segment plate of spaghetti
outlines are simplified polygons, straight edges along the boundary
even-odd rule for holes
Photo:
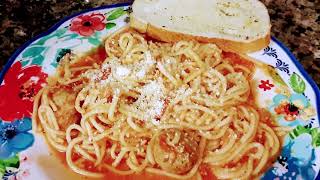
[[[14,54],[0,76],[1,84],[0,114],[1,126],[0,175],[5,179],[134,179],[317,179],[320,166],[320,135],[319,126],[320,94],[315,83],[311,80],[291,53],[276,39],[272,37],[270,44],[262,50],[247,54],[240,54],[223,50],[213,43],[206,43],[193,40],[181,40],[174,42],[160,42],[128,26],[128,14],[131,4],[122,4],[112,6],[100,7],[82,12],[66,18],[46,32],[27,43]]]

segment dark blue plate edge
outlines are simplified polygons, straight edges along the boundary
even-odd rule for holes
[[[284,50],[289,57],[298,69],[303,76],[311,86],[315,93],[316,98],[317,114],[319,118],[320,112],[320,91],[317,85],[314,81],[305,70],[298,60],[297,59],[289,49],[281,42],[276,38],[272,36],[271,39]],[[316,180],[320,180],[320,172],[319,170],[315,179]],[[320,125],[320,117],[318,120],[318,121]]]
[[[59,21],[45,32],[42,33],[29,40],[21,46],[15,51],[6,64],[3,69],[0,73],[0,86],[2,82],[3,82],[5,74],[22,51],[32,43],[40,38],[48,35],[57,29],[61,25],[66,21],[71,19],[72,18],[81,14],[97,10],[126,6],[128,6],[132,4],[133,3],[118,3],[118,4],[99,6],[101,7],[92,8],[75,13],[69,16],[65,17]],[[285,45],[276,38],[272,36],[271,39],[283,49],[293,62],[300,72],[311,86],[315,93],[316,97],[317,114],[319,117],[320,113],[320,91],[317,85],[305,70],[298,60],[296,58]],[[316,179],[320,179],[320,173],[318,172]],[[320,119],[318,119],[318,120],[320,124]]]

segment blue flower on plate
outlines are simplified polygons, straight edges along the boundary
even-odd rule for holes
[[[293,139],[286,137],[282,151],[281,155],[273,165],[263,176],[262,180],[275,180],[298,179],[315,179],[316,173],[313,168],[313,164],[315,164],[316,157],[315,156],[315,150],[312,144],[312,137],[309,133],[304,133]]]
[[[287,126],[291,126],[293,127],[299,125],[305,125],[307,120],[315,114],[315,112],[309,101],[304,95],[300,94],[292,94],[288,96],[281,94],[277,94],[273,99],[273,103],[271,107],[270,106],[270,111],[274,113],[278,116],[278,122],[280,125]]]
[[[34,142],[34,137],[31,133],[27,132],[32,129],[32,126],[31,119],[26,117],[20,120],[15,120],[12,122],[7,122],[0,120],[0,159],[6,159],[11,157],[15,155],[15,154],[24,150],[31,146]]]

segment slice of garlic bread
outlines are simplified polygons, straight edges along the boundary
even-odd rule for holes
[[[170,42],[175,42],[181,40],[196,40],[202,42],[210,42],[215,43],[224,50],[245,53],[259,50],[267,46],[270,41],[270,19],[266,8],[259,0],[135,0],[132,7],[133,11],[130,16],[130,26],[143,33],[147,33],[151,37],[161,41]]]

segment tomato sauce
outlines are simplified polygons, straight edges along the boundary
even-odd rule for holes
[[[151,180],[173,180],[173,178],[158,175],[145,172],[145,171],[137,174],[125,175],[120,175],[104,169],[102,173],[106,176],[101,179],[123,180],[134,180],[138,179]],[[100,46],[87,54],[87,55],[82,57],[70,67],[74,67],[91,66],[96,62],[100,66],[107,57],[104,46]],[[238,65],[242,65],[251,70],[255,68],[254,63],[234,53],[228,52],[223,52],[222,55],[223,59],[228,61],[232,66]],[[270,112],[264,109],[259,109],[255,104],[254,95],[251,89],[248,93],[248,101],[242,105],[248,105],[256,107],[255,109],[257,109],[261,118],[261,121],[267,124],[272,127],[276,125],[271,116]],[[216,180],[218,179],[213,173],[209,165],[202,163],[199,167],[199,172],[203,180]],[[164,150],[168,152],[175,152],[173,148],[166,143],[166,135],[160,135],[160,147]],[[56,151],[57,150],[52,150],[55,156],[59,158],[66,168],[70,169],[67,164],[66,161],[65,153],[61,153]],[[90,171],[95,172],[99,171],[95,167],[93,162],[85,161],[85,168]],[[122,170],[129,170],[129,168],[126,164],[124,158],[117,167],[117,169]],[[104,163],[111,165],[114,160],[109,156],[104,159]],[[257,141],[262,143],[265,141],[265,137],[263,134],[262,137],[255,137]],[[245,164],[248,160],[248,156],[244,156],[240,161],[241,164]],[[79,154],[74,153],[72,156],[72,160],[76,160],[80,158]],[[231,163],[225,166],[232,167],[236,166],[236,164],[231,164]],[[133,101],[136,99],[128,97],[128,101]],[[112,97],[108,97],[108,102],[112,100]],[[166,106],[168,104],[167,99],[165,102]],[[111,147],[110,141],[107,146]],[[106,72],[106,77],[109,73],[111,72]],[[85,178],[86,179],[96,179],[94,178]],[[197,179],[194,177],[190,179]],[[253,74],[249,74],[250,77]]]
[[[273,117],[269,111],[263,108],[259,108],[257,109],[260,117],[260,121],[266,124],[270,127],[274,127],[278,126],[278,125],[276,121]]]
[[[104,47],[103,46],[99,46],[99,47],[91,51],[87,54],[82,57],[70,66],[71,67],[75,67],[90,66],[94,64],[95,63],[100,64],[104,63],[103,62],[107,57],[107,55]]]
[[[148,180],[175,180],[175,179],[165,176],[161,176],[154,174],[148,173],[144,171],[140,173],[138,173],[127,175],[120,175],[112,172],[108,170],[104,170],[101,172],[105,175],[104,176],[103,178],[91,178],[80,175],[79,174],[79,179],[94,180],[106,179],[117,180],[135,180],[139,179]],[[65,167],[70,171],[71,171],[67,164],[66,159],[65,153],[62,153],[52,149],[53,155],[58,158]],[[88,161],[84,161],[84,165],[86,169],[92,172],[98,172],[98,171],[95,167],[93,162]],[[126,165],[125,160],[122,160],[118,166],[117,167],[118,170],[129,170],[128,166]],[[104,163],[111,165],[113,161],[113,159],[109,156],[104,159]],[[74,161],[80,158],[80,156],[75,153],[71,156]],[[195,178],[192,178],[192,180],[195,180]],[[73,172],[73,173],[77,174],[74,172]]]
[[[174,147],[169,146],[166,142],[166,140],[167,136],[165,134],[161,134],[159,140],[159,144],[161,148],[165,151],[171,153],[169,152],[174,152],[176,151],[172,148]]]
[[[244,66],[249,69],[254,69],[255,67],[254,63],[246,59],[235,53],[229,52],[225,52],[223,51],[222,55],[223,59],[228,61],[231,65],[240,65]]]
[[[202,178],[202,180],[218,180],[218,179],[213,173],[209,165],[208,164],[204,164],[204,163],[200,165],[199,168],[199,172]]]

